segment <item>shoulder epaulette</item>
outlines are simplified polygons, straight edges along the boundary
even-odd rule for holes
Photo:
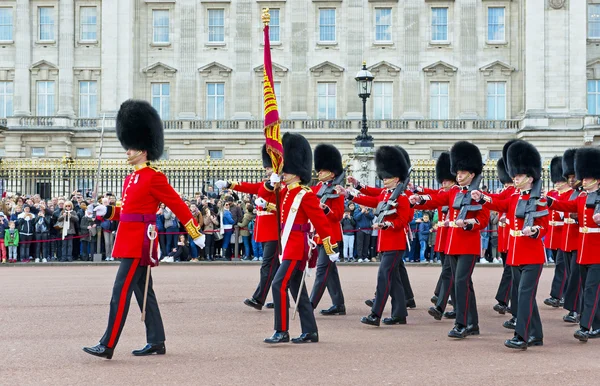
[[[310,187],[303,185],[301,185],[301,188],[306,191],[308,192],[312,192],[312,189]]]

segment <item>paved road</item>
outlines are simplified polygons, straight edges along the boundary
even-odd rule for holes
[[[525,352],[515,352],[503,347],[503,341],[513,334],[500,325],[506,318],[492,311],[493,297],[501,272],[500,268],[476,267],[474,278],[480,315],[481,336],[455,341],[446,337],[452,321],[435,321],[426,312],[440,266],[409,267],[418,307],[410,312],[408,325],[375,328],[361,324],[358,319],[369,312],[363,301],[373,293],[376,266],[341,266],[340,274],[347,301],[348,315],[340,317],[317,317],[321,341],[317,344],[268,346],[261,341],[272,334],[272,310],[255,311],[243,305],[242,300],[253,292],[258,276],[258,266],[230,265],[162,266],[154,272],[155,285],[167,332],[167,355],[142,358],[130,356],[130,350],[141,347],[145,342],[139,310],[134,302],[117,350],[111,361],[92,357],[80,351],[82,346],[95,344],[106,327],[109,297],[117,267],[113,266],[92,266],[12,267],[0,270],[0,384],[21,385],[139,384],[226,385],[359,385],[597,385],[600,372],[600,342],[579,343],[572,337],[575,327],[562,322],[563,310],[541,306],[546,346],[533,348]],[[541,277],[538,304],[547,296],[553,269],[546,269]],[[292,336],[300,333],[299,321],[291,321]],[[329,298],[326,294],[320,308],[329,306]]]

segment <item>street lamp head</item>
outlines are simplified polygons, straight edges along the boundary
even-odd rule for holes
[[[366,62],[363,62],[363,66],[361,70],[357,74],[355,78],[357,82],[358,88],[358,93],[359,97],[364,98],[370,98],[372,84],[374,77],[370,71],[366,67]]]

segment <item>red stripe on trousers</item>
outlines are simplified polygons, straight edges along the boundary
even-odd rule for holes
[[[525,335],[527,336],[521,337],[526,340],[530,337],[528,331],[530,323],[532,316],[533,303],[535,299],[535,295],[533,294],[537,291],[533,291],[530,301],[530,309],[527,323],[525,329]],[[537,280],[536,281],[536,290],[539,283],[539,281],[542,271],[542,267],[540,267]]]
[[[466,327],[468,324],[469,305],[470,285],[472,275],[476,261],[476,257],[472,259],[472,266],[471,264],[469,279],[466,284],[467,285],[466,298],[466,304],[464,318],[464,326]]]
[[[383,295],[384,300],[388,295],[390,291],[390,289],[391,283],[390,285],[392,271],[394,270],[394,266],[397,259],[399,255],[399,251],[395,251],[396,253],[392,265],[392,269],[389,270],[388,277],[386,287],[386,289]],[[381,317],[384,309],[387,302],[383,302],[381,299],[381,308],[380,312],[378,316]]]
[[[595,316],[597,309],[598,301],[600,293],[600,285],[598,285],[597,291],[594,303],[590,317],[589,324],[589,330],[592,331],[593,329],[593,320]]]
[[[280,305],[281,313],[282,331],[288,331],[287,320],[287,314],[288,310],[287,301],[287,292],[288,284],[297,262],[296,260],[292,260],[292,262],[289,267],[284,277],[280,291],[281,305]],[[298,295],[298,299],[302,290],[302,289],[300,289]]]
[[[140,259],[133,259],[133,261],[125,280],[120,296],[119,301],[117,312],[111,333],[110,339],[108,345],[109,349],[113,347],[119,331],[122,318],[123,318],[124,309],[126,304],[128,291]]]

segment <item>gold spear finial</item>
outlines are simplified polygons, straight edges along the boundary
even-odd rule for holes
[[[265,26],[269,25],[270,21],[270,16],[269,9],[270,8],[266,7],[262,9],[262,13],[261,17],[262,21]]]

